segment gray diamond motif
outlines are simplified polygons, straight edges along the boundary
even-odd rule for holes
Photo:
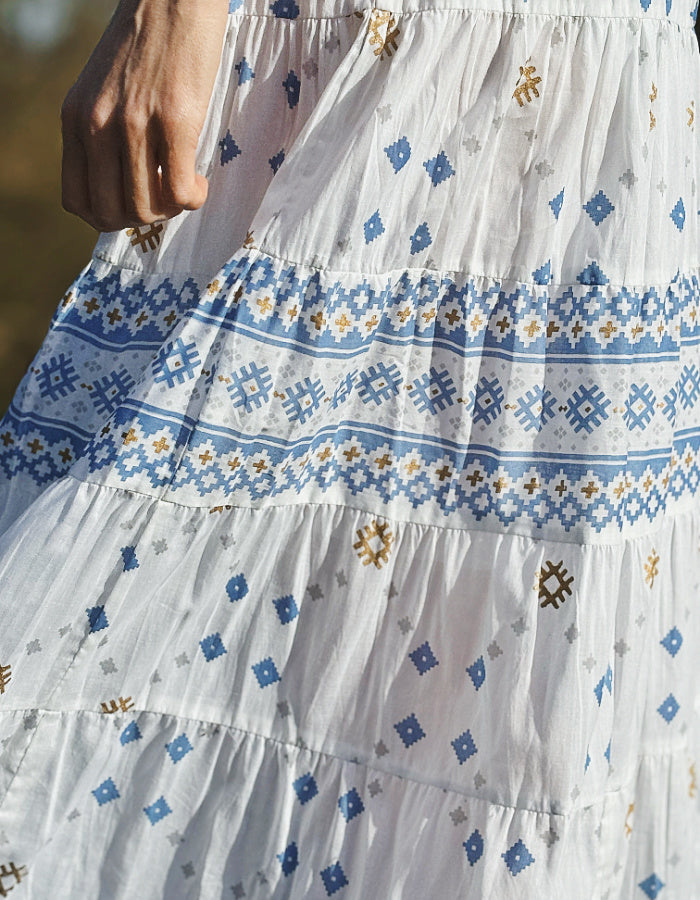
[[[503,654],[503,651],[495,640],[488,645],[487,650],[489,656],[492,660]]]
[[[455,810],[452,810],[449,814],[452,821],[454,826],[456,826],[466,821],[467,817],[462,807],[458,806]]]

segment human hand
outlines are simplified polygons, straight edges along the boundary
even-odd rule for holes
[[[228,12],[228,0],[121,0],[110,23],[62,106],[63,155],[62,182],[64,209],[79,216],[99,231],[111,231],[170,218],[183,211],[201,208],[207,197],[208,181],[195,171],[196,152],[220,60]]]

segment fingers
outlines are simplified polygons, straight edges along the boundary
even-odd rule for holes
[[[166,205],[180,210],[195,210],[200,208],[206,200],[208,192],[208,182],[204,177],[196,173],[196,161],[197,141],[193,134],[176,133],[171,130],[169,138],[167,130],[160,146],[159,155],[162,170],[161,181],[162,202]]]
[[[184,210],[197,210],[204,204],[208,191],[207,180],[196,173],[197,135],[180,127],[166,129],[153,120],[149,122],[120,121],[115,117],[99,120],[94,114],[86,124],[66,110],[63,116],[63,137],[64,145],[62,179],[64,209],[77,215],[102,232],[118,230],[137,225],[144,225],[174,217]]]

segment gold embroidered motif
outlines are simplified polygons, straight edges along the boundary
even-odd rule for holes
[[[689,107],[685,107],[689,117],[686,125],[692,129],[694,124],[694,100],[691,102]]]
[[[136,442],[138,439],[134,429],[133,430],[133,426],[129,431],[122,434],[123,441],[124,445],[128,445],[129,443]]]
[[[216,294],[220,289],[220,284],[218,280],[215,280],[207,285],[207,293],[210,295]]]
[[[385,49],[388,57],[391,57],[392,53],[397,50],[397,45],[396,40],[401,32],[396,26],[394,16],[391,12],[377,9],[373,9],[370,16],[369,29],[370,34],[369,43],[374,46],[374,54],[382,59]],[[383,36],[380,30],[386,25]]]
[[[104,714],[113,714],[119,710],[125,712],[132,708],[134,705],[131,697],[124,698],[120,696],[117,700],[112,699],[107,702],[101,702],[101,709]]]
[[[160,223],[154,223],[149,226],[147,231],[142,232],[140,227],[129,228],[126,233],[131,239],[131,246],[140,246],[144,254],[151,250],[155,250],[160,243],[161,239],[160,235],[164,226]]]
[[[358,541],[353,544],[353,548],[358,551],[359,558],[365,566],[372,564],[379,570],[387,561],[394,538],[387,523],[383,523],[373,520],[369,525],[357,530]]]
[[[243,247],[246,249],[253,249],[253,231],[248,231],[244,242],[243,243]]]
[[[544,566],[540,569],[536,583],[536,587],[538,591],[538,599],[542,600],[539,606],[543,608],[551,604],[555,609],[559,609],[559,603],[565,601],[567,596],[572,594],[571,585],[574,579],[572,575],[567,578],[568,572],[563,566],[563,560],[555,564],[550,561],[546,561]]]
[[[26,866],[21,866],[17,867],[15,863],[11,861],[0,866],[0,897],[6,897],[13,888],[22,881],[22,878],[28,874]],[[10,878],[14,878],[14,884],[6,885],[5,880]]]
[[[691,776],[691,782],[689,786],[688,792],[690,798],[695,798],[697,789],[696,781],[695,764],[693,763],[689,768],[689,773]]]
[[[649,97],[650,102],[652,103],[656,100],[658,95],[656,86],[654,82],[652,82],[652,88]],[[650,122],[649,131],[653,130],[656,126],[656,118],[652,110],[650,108],[649,112],[650,118]]]
[[[635,806],[634,803],[629,804],[629,805],[625,820],[624,827],[624,832],[626,837],[630,836],[632,832],[632,826],[629,822],[630,816],[633,814]]]
[[[0,665],[0,694],[4,694],[6,686],[10,682],[11,678],[11,665],[4,666]]]
[[[530,93],[531,91],[535,98],[540,96],[536,86],[541,83],[542,79],[538,76],[533,77],[536,67],[534,66],[520,66],[520,77],[526,80],[517,86],[512,96],[517,100],[520,107],[524,107],[524,100],[531,104],[532,100]]]
[[[651,553],[649,556],[646,563],[644,564],[645,580],[649,587],[653,587],[655,578],[659,573],[658,565],[660,558],[656,553],[655,549],[653,547]]]

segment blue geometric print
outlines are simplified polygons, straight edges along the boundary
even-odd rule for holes
[[[418,721],[415,714],[411,714],[393,726],[399,735],[406,748],[410,747],[425,736],[425,734]]]
[[[172,812],[172,811],[164,797],[161,794],[161,797],[143,810],[152,825],[154,825]]]
[[[231,602],[238,601],[247,595],[249,588],[243,572],[229,579],[226,586],[226,592]]]
[[[685,365],[677,383],[677,394],[683,409],[692,408],[696,402],[700,393],[700,373],[695,365]]]
[[[683,231],[686,216],[685,209],[682,198],[679,198],[670,214],[672,220],[676,226],[679,232]]]
[[[470,866],[473,866],[481,857],[483,853],[484,845],[483,839],[478,829],[475,829],[463,845],[465,849]]]
[[[364,223],[364,234],[366,243],[369,244],[383,233],[384,233],[385,229],[378,210]]]
[[[425,249],[432,244],[432,238],[426,222],[424,222],[418,226],[410,238],[411,246],[410,253],[414,255]]]
[[[358,384],[358,392],[364,404],[374,403],[379,405],[385,400],[389,399],[398,394],[403,377],[396,363],[391,363],[388,367],[384,362],[380,362],[375,366],[370,366],[367,370],[360,373]]]
[[[273,601],[279,619],[282,624],[287,624],[294,620],[300,614],[296,603],[292,595],[288,595]]]
[[[299,78],[293,70],[290,70],[286,78],[282,83],[287,95],[287,101],[290,109],[294,108],[299,102],[301,82]]]
[[[656,900],[661,890],[664,886],[664,883],[654,872],[645,879],[638,885],[650,900]]]
[[[483,376],[479,383],[471,393],[469,399],[474,424],[481,422],[487,424],[495,419],[501,411],[504,398],[504,392],[497,378],[489,379]]]
[[[413,387],[409,394],[416,405],[419,412],[428,412],[433,415],[445,410],[449,406],[453,405],[453,398],[457,392],[454,382],[446,369],[438,372],[435,367],[431,367],[430,371],[413,379]]]
[[[186,734],[184,733],[177,738],[165,745],[167,751],[171,758],[173,763],[177,763],[185,757],[193,748]]]
[[[441,150],[435,157],[423,163],[423,165],[431,179],[433,186],[437,186],[441,183],[455,174],[454,170],[451,165],[445,153]]]
[[[520,839],[507,850],[501,855],[512,875],[516,876],[524,869],[535,861],[532,855],[522,840]]]
[[[433,442],[394,429],[390,435],[356,422],[317,430],[304,439],[286,445],[238,432],[210,431],[202,421],[175,425],[141,407],[137,412],[122,406],[114,415],[110,429],[83,451],[89,468],[95,473],[109,466],[119,484],[133,484],[146,491],[170,482],[174,497],[181,488],[229,504],[234,492],[245,501],[288,496],[296,501],[305,490],[326,492],[335,485],[356,493],[358,481],[382,503],[405,499],[415,508],[429,504],[444,515],[460,511],[476,522],[492,520],[504,525],[523,519],[538,527],[556,522],[567,531],[584,527],[599,533],[609,525],[619,529],[641,521],[652,522],[685,496],[696,496],[700,475],[700,432],[687,432],[658,453],[627,453],[583,462],[556,455],[508,454],[447,441]],[[159,470],[153,468],[153,440],[167,432],[172,462],[159,455]],[[409,475],[409,470],[390,461],[420,459],[420,470]],[[240,464],[241,460],[257,460],[264,454],[266,471]],[[122,435],[137,427],[140,440],[125,445]],[[667,477],[669,459],[686,460]],[[206,447],[211,461],[203,467],[200,457]],[[378,465],[385,453],[392,466]]]
[[[109,623],[106,615],[104,611],[104,606],[96,606],[86,610],[89,624],[89,632],[92,633],[96,632],[108,627]]]
[[[243,407],[247,413],[261,407],[269,399],[272,383],[272,379],[268,367],[251,362],[248,366],[244,366],[236,372],[231,373],[230,380],[227,384],[227,389],[233,401],[234,408]]]
[[[668,723],[672,721],[676,715],[680,707],[680,705],[672,693],[670,693],[657,710],[663,719]]]
[[[53,400],[65,397],[76,390],[75,383],[80,380],[71,360],[62,353],[55,357],[51,357],[48,361],[41,364],[39,373],[35,376],[41,397]]]
[[[217,632],[205,638],[200,641],[200,646],[205,659],[209,662],[219,657],[227,652],[223,644],[220,634]]]
[[[110,802],[120,797],[120,794],[112,778],[108,778],[95,789],[92,792],[100,806]]]
[[[583,208],[589,215],[597,227],[601,223],[615,208],[601,189],[597,194],[593,197],[585,204],[584,203]]]
[[[221,166],[226,165],[242,153],[241,152],[240,148],[234,139],[229,129],[226,134],[219,142],[220,156],[220,162]]]
[[[421,676],[440,663],[436,659],[428,642],[426,641],[410,653],[409,656]]]
[[[625,403],[625,409],[624,420],[629,430],[636,428],[644,429],[649,423],[654,413],[656,398],[654,393],[647,383],[640,386],[632,384],[628,398]]]
[[[106,416],[110,415],[128,395],[135,383],[128,371],[122,367],[117,371],[113,371],[110,375],[95,379],[88,387],[89,393],[97,412]]]
[[[286,876],[290,875],[297,867],[299,863],[298,854],[298,849],[296,843],[292,841],[282,853],[277,854],[277,858],[281,864],[283,874]]]
[[[136,548],[133,546],[127,546],[120,549],[121,551],[123,568],[124,572],[133,570],[139,567],[139,562],[136,555]]]
[[[461,765],[468,759],[476,753],[477,749],[471,734],[468,729],[451,742],[453,748]]]
[[[567,402],[568,407],[566,415],[576,433],[584,430],[590,434],[608,417],[607,409],[611,402],[597,386],[587,387],[581,384]]]
[[[409,160],[411,153],[410,145],[408,139],[404,136],[388,147],[383,149],[392,165],[395,173],[398,173]]]
[[[124,746],[128,744],[141,739],[142,735],[136,721],[133,721],[124,728],[120,736],[120,743]]]
[[[270,9],[276,17],[290,19],[294,19],[298,17],[301,11],[294,0],[276,0],[273,4],[270,5]]]
[[[302,806],[318,794],[318,788],[315,780],[310,773],[301,776],[293,782],[293,787]]]
[[[338,803],[339,808],[343,814],[347,822],[349,822],[364,811],[364,805],[359,794],[354,787],[345,794],[339,798]]]
[[[553,198],[549,201],[549,205],[556,220],[558,220],[563,204],[564,194],[564,188],[562,188],[560,192]]]
[[[320,873],[327,895],[331,896],[343,887],[350,884],[339,862],[337,862],[321,871]]]
[[[272,170],[275,175],[279,169],[284,161],[285,157],[285,152],[283,148],[274,155],[269,159],[269,164]]]
[[[242,57],[240,61],[235,64],[234,68],[238,73],[238,84],[241,85],[254,78],[255,74],[245,57]]]
[[[682,645],[683,639],[681,634],[678,629],[674,626],[665,636],[660,642],[672,657],[675,657]]]
[[[168,388],[172,388],[176,384],[181,384],[194,377],[196,368],[200,363],[200,358],[195,342],[186,343],[179,337],[175,342],[170,342],[164,347],[160,349],[153,365],[153,380],[157,383],[164,383]]]
[[[318,409],[325,394],[322,384],[319,379],[313,381],[307,376],[303,382],[298,381],[294,386],[289,386],[284,389],[285,397],[283,407],[290,421],[305,422]]]
[[[263,688],[281,680],[280,676],[274,663],[271,657],[267,657],[261,661],[251,666],[258,682],[261,688]]]
[[[556,399],[552,393],[541,385],[537,385],[527,391],[525,395],[517,399],[516,417],[525,431],[541,431],[542,427],[555,415]]]
[[[466,668],[466,671],[469,675],[476,690],[478,691],[485,681],[486,674],[483,656],[480,656],[476,661]]]

